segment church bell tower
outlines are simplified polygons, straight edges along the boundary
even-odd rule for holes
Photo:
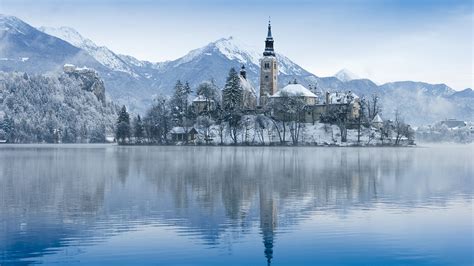
[[[271,24],[269,20],[268,28],[267,37],[265,41],[265,49],[263,53],[263,57],[260,61],[260,104],[261,106],[265,105],[271,95],[275,94],[277,90],[277,85],[278,67],[276,55],[274,51],[274,42],[271,31]]]

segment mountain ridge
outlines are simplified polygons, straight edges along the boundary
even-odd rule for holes
[[[39,70],[45,72],[62,70],[63,63],[83,64],[97,70],[103,78],[111,98],[118,103],[127,105],[132,111],[141,113],[152,104],[153,99],[157,94],[170,95],[177,80],[188,81],[194,89],[200,82],[213,79],[219,87],[223,87],[228,72],[231,67],[238,68],[245,63],[248,80],[258,90],[259,78],[259,60],[262,55],[258,48],[246,45],[233,36],[221,38],[202,47],[193,50],[178,59],[155,63],[137,59],[132,56],[117,54],[105,47],[98,46],[92,41],[82,36],[72,28],[61,28],[70,35],[44,28],[42,32],[30,26],[35,35],[53,40],[46,54],[52,57],[60,57],[56,60],[50,60],[43,57],[35,58],[13,64],[7,60],[0,61],[0,70],[7,71],[20,71],[29,72],[40,64]],[[433,84],[411,81],[400,81],[390,82],[379,85],[368,79],[354,79],[354,74],[348,81],[342,81],[336,77],[318,77],[295,63],[285,56],[277,53],[280,72],[278,78],[280,87],[295,79],[302,84],[316,91],[352,91],[360,96],[369,96],[376,93],[382,98],[382,102],[386,105],[384,112],[386,117],[390,117],[395,109],[407,103],[414,104],[408,108],[407,118],[414,123],[424,123],[434,121],[441,118],[442,112],[422,117],[418,115],[422,111],[426,111],[432,105],[440,105],[447,106],[448,113],[444,114],[442,118],[453,115],[461,119],[474,120],[470,106],[463,101],[469,93],[459,94],[455,97],[450,97],[457,92],[445,84]],[[2,30],[0,18],[0,41],[3,46],[10,44],[10,39],[2,37],[12,35]],[[110,64],[100,56],[104,53],[123,65]],[[59,56],[54,51],[58,48],[65,47],[73,51]],[[75,53],[84,56],[87,60],[73,60]],[[15,58],[24,58],[23,51],[16,51]],[[49,32],[65,39],[59,39],[44,32]],[[452,110],[465,110],[460,113]]]

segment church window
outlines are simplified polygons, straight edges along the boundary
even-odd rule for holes
[[[265,77],[265,80],[269,80],[267,79],[269,78],[267,74]]]
[[[264,67],[265,69],[269,69],[270,68],[270,64],[269,63],[265,63]]]

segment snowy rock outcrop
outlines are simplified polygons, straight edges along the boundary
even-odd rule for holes
[[[96,96],[98,100],[105,104],[105,87],[104,83],[95,70],[85,67],[80,68],[70,64],[66,64],[64,67],[64,73],[68,75],[68,76],[77,80],[81,89],[87,91],[92,92]]]

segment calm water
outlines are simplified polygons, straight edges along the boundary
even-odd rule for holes
[[[474,265],[473,211],[474,179],[473,154],[474,146],[445,146],[409,148],[330,148],[138,147],[56,145],[16,146],[2,145],[0,149],[0,265],[40,263],[48,264],[127,265],[265,265],[269,262],[273,265]]]

